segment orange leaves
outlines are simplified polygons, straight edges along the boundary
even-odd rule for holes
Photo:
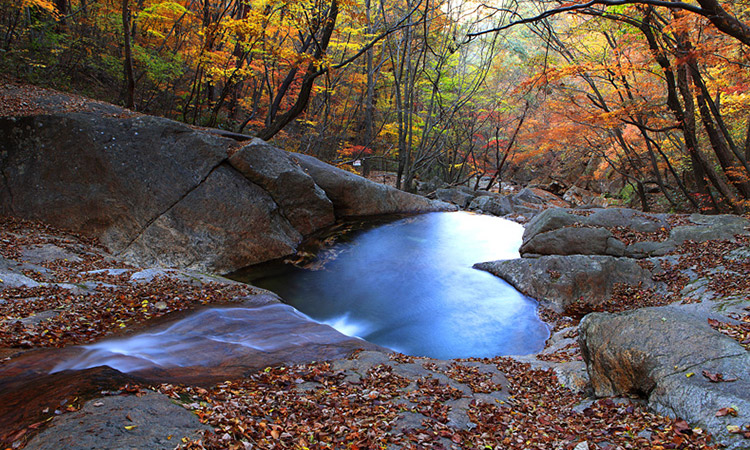
[[[339,157],[344,158],[356,158],[367,155],[371,155],[373,153],[373,149],[360,145],[348,145],[341,148],[338,152]]]

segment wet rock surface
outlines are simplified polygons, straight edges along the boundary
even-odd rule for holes
[[[105,250],[79,236],[36,223],[4,218],[0,225],[0,358],[0,437],[1,442],[20,442],[61,412],[77,411],[85,400],[122,386],[166,381],[203,384],[242,377],[245,373],[284,363],[298,363],[344,357],[359,349],[380,347],[343,335],[327,325],[318,324],[283,303],[272,293],[217,276],[188,270],[134,267],[112,257]],[[47,434],[37,448],[107,448],[102,442],[69,440],[50,447],[49,441],[68,433],[70,427],[81,421],[81,427],[97,428],[104,416],[86,413],[61,422],[63,435]],[[129,435],[116,427],[108,448],[155,448],[167,441],[154,441],[153,433],[140,435],[139,445],[127,443]],[[157,416],[168,411],[149,412],[148,400],[140,405],[146,417]],[[167,429],[173,424],[168,416],[156,429]]]

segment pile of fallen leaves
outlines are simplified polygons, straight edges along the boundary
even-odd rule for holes
[[[126,284],[114,287],[106,285],[97,287],[93,292],[77,293],[73,290],[57,287],[17,288],[3,291],[4,302],[0,304],[0,347],[62,347],[67,345],[88,343],[105,336],[172,312],[184,310],[205,304],[221,304],[252,293],[251,289],[243,286],[209,283],[198,286],[167,278],[157,278],[149,282]],[[43,312],[52,313],[49,318],[39,321],[24,321],[18,320]]]
[[[193,283],[159,276],[148,281],[131,282],[130,277],[139,270],[121,262],[114,263],[95,240],[37,222],[4,217],[0,221],[0,256],[23,266],[23,252],[27,249],[51,244],[73,256],[69,258],[40,262],[22,273],[43,285],[35,287],[8,288],[1,291],[3,300],[0,304],[0,347],[58,347],[89,342],[175,311],[185,310],[204,304],[222,304],[254,293],[253,288],[243,285],[230,285],[218,283]],[[105,270],[112,268],[112,263],[120,270],[114,275]]]
[[[561,363],[579,360],[582,360],[582,357],[579,346],[577,342],[573,342],[551,353],[544,353],[536,355],[537,359],[544,361]]]
[[[178,400],[189,401],[188,406],[205,422],[211,424],[215,432],[207,434],[202,441],[189,442],[182,448],[193,449],[211,448],[222,449],[271,448],[380,448],[389,441],[390,424],[402,407],[388,400],[400,395],[409,381],[391,373],[387,366],[382,366],[367,373],[359,386],[342,383],[342,376],[332,372],[329,363],[318,363],[309,365],[269,368],[238,382],[225,382],[207,390],[198,388],[162,385],[160,391]],[[297,387],[311,382],[315,387],[304,390]]]
[[[648,412],[645,406],[636,402],[605,399],[584,403],[584,397],[560,386],[552,371],[533,370],[527,365],[505,358],[476,360],[495,365],[510,379],[510,399],[500,403],[472,403],[468,413],[475,426],[470,429],[452,427],[445,419],[447,400],[462,396],[461,392],[441,384],[434,378],[420,378],[415,385],[407,379],[394,374],[388,365],[375,366],[356,384],[349,383],[327,363],[271,368],[236,383],[225,382],[210,389],[162,385],[160,391],[183,403],[214,429],[201,439],[183,443],[184,449],[369,449],[399,446],[406,449],[444,448],[507,449],[571,449],[585,440],[591,449],[711,449],[710,437],[701,429],[691,429],[684,421],[670,419]],[[398,415],[422,413],[421,423],[411,421],[412,428],[399,426]]]
[[[725,240],[718,240],[699,242],[687,241],[682,244],[672,253],[679,256],[677,264],[662,263],[662,268],[665,272],[654,275],[654,280],[665,282],[671,292],[678,293],[687,285],[690,279],[682,273],[691,269],[700,277],[710,277],[709,288],[723,297],[732,296],[750,296],[750,285],[747,281],[747,275],[750,271],[750,262],[746,259],[731,259],[726,256],[734,250],[750,245],[750,236],[738,235],[733,241]],[[715,269],[723,266],[724,270],[717,273]]]
[[[627,227],[621,226],[609,227],[607,229],[611,232],[614,237],[622,242],[626,245],[630,245],[636,243],[649,241],[658,242],[665,242],[669,237],[670,233],[670,229],[663,227],[653,232],[639,232]]]
[[[667,305],[673,301],[657,293],[651,288],[644,288],[641,286],[634,286],[622,283],[618,283],[613,286],[613,292],[610,298],[598,306],[597,311],[612,312],[619,312],[647,307]]]
[[[471,367],[460,364],[452,363],[445,372],[446,375],[457,382],[468,385],[474,393],[489,393],[495,391],[500,390],[501,386],[493,382],[491,374],[482,372],[478,367]]]
[[[58,112],[81,112],[94,110],[98,107],[117,112],[109,114],[124,117],[140,115],[129,110],[118,108],[113,108],[113,105],[74,94],[62,92],[47,88],[43,88],[28,84],[18,83],[5,79],[0,79],[0,117],[17,117],[47,114]]]
[[[564,313],[565,315],[576,319],[576,325],[578,320],[587,314],[593,312],[606,312],[613,313],[654,306],[662,306],[673,302],[675,299],[670,299],[657,293],[651,288],[644,288],[641,286],[634,286],[623,283],[615,283],[613,287],[612,295],[606,300],[600,303],[593,304],[588,302],[583,298],[566,305]]]
[[[739,342],[746,350],[750,351],[750,314],[742,314],[744,315],[733,317],[739,322],[735,324],[724,322],[713,319],[708,319],[708,324],[715,329]],[[745,310],[750,310],[750,307],[746,307]]]
[[[565,315],[544,306],[540,306],[537,311],[541,320],[552,326],[551,332],[556,332],[572,326],[577,326],[580,320],[580,317],[573,317],[569,315]]]

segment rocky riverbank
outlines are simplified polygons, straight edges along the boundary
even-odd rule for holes
[[[0,84],[0,96],[4,103],[26,105],[9,111],[0,120],[0,214],[42,221],[97,238],[113,255],[138,265],[158,265],[216,273],[227,273],[246,266],[294,254],[302,239],[344,217],[451,210],[456,206],[399,191],[336,168],[305,155],[289,153],[256,139],[240,143],[217,132],[198,129],[164,118],[135,114],[117,107],[49,91],[28,98],[24,87]]]
[[[584,362],[580,361],[575,327],[560,329],[541,354],[526,357],[444,361],[393,354],[376,350],[354,351],[368,344],[341,336],[330,328],[325,345],[312,345],[267,355],[246,355],[238,362],[218,366],[126,374],[102,367],[47,376],[42,372],[76,350],[69,346],[136,331],[175,315],[174,311],[204,306],[208,303],[250,307],[277,301],[270,293],[224,279],[184,270],[139,268],[115,258],[94,241],[35,222],[5,219],[2,225],[2,318],[0,336],[6,357],[0,368],[0,415],[4,422],[4,444],[18,448],[116,448],[125,444],[135,448],[302,448],[371,448],[384,445],[390,448],[540,448],[669,448],[712,448],[706,427],[654,414],[638,398],[590,398]],[[321,336],[320,331],[310,331],[310,336]]]
[[[708,431],[728,449],[750,448],[750,257],[750,219],[736,216],[719,216],[648,214],[626,209],[571,210],[550,209],[537,216],[526,228],[520,259],[484,263],[474,266],[501,276],[522,292],[539,300],[547,310],[547,317],[572,339],[577,334],[580,348],[594,394],[600,397],[632,395],[646,399],[651,410],[683,419]]]

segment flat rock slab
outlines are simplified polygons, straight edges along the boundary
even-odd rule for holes
[[[76,262],[80,262],[82,258],[68,250],[52,244],[46,244],[39,246],[33,246],[25,248],[21,253],[21,260],[34,264],[54,262],[55,261],[62,260]]]
[[[0,269],[0,289],[25,287],[32,288],[41,286],[42,284],[20,273],[6,269]]]
[[[200,423],[196,415],[175,403],[165,395],[151,392],[139,396],[131,395],[106,397],[88,401],[79,411],[62,415],[54,419],[51,426],[32,439],[25,448],[31,450],[47,450],[51,449],[68,450],[172,449],[179,445],[183,437],[194,438],[198,437],[197,431],[209,429],[206,425]]]
[[[637,285],[646,288],[654,286],[650,271],[641,267],[633,258],[619,258],[610,256],[586,255],[550,255],[536,258],[523,258],[495,261],[475,264],[474,268],[487,271],[503,279],[524,294],[559,312],[563,312],[572,304],[595,306],[611,297],[616,284]]]

